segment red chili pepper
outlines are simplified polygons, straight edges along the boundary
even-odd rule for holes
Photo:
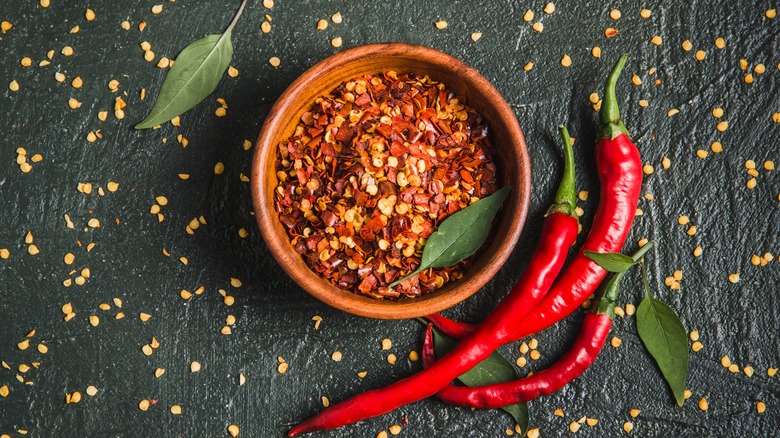
[[[510,341],[505,337],[510,333],[503,329],[511,324],[516,314],[526,311],[513,302],[523,306],[527,302],[516,299],[521,295],[528,295],[534,303],[543,297],[562,268],[569,248],[576,240],[579,227],[575,212],[575,179],[573,150],[567,131],[562,126],[562,132],[565,136],[565,165],[562,180],[553,205],[549,208],[538,245],[529,265],[517,284],[492,315],[450,353],[437,362],[435,368],[445,369],[442,381],[432,384],[431,377],[421,373],[381,390],[370,391],[327,409],[320,414],[300,424],[289,431],[289,436],[310,431],[334,428],[387,412],[405,404],[433,395],[459,375],[471,368],[489,355],[499,346]],[[442,322],[452,321],[438,315]],[[392,388],[397,385],[403,386],[398,391]],[[459,324],[453,321],[453,330]],[[427,395],[418,390],[425,388]],[[410,391],[404,388],[418,388]]]
[[[592,363],[601,350],[611,327],[615,304],[619,293],[620,281],[626,273],[619,273],[614,275],[606,285],[600,300],[586,316],[579,336],[568,352],[549,368],[531,376],[513,381],[475,387],[449,385],[437,393],[437,397],[446,403],[475,408],[499,408],[532,400],[540,396],[549,394],[558,390],[582,374]],[[432,329],[433,324],[428,324],[422,351],[422,362],[424,369],[431,365],[435,359]],[[647,251],[652,248],[653,243],[649,242],[631,257],[638,262]]]
[[[431,396],[451,383],[455,378],[486,358],[502,344],[513,341],[553,324],[573,311],[587,298],[607,273],[580,252],[570,267],[554,285],[550,293],[536,306],[534,316],[521,325],[517,314],[526,315],[530,310],[523,303],[548,290],[550,283],[560,269],[556,263],[543,263],[551,260],[562,263],[566,252],[561,250],[562,236],[554,236],[559,246],[538,248],[525,273],[534,272],[537,276],[523,275],[516,287],[528,291],[524,293],[511,293],[475,332],[461,341],[456,348],[433,364],[430,368],[382,389],[370,391],[328,408],[320,414],[294,427],[288,432],[289,436],[310,431],[334,428],[386,413],[406,404]],[[610,75],[602,105],[602,137],[596,145],[596,161],[601,182],[601,198],[592,229],[584,245],[584,249],[599,252],[620,252],[633,219],[641,185],[641,166],[637,149],[628,138],[625,128],[620,120],[615,94],[615,84],[627,58],[624,54],[618,62]],[[564,218],[569,216],[553,211],[552,215]]]

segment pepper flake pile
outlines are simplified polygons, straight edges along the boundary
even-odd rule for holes
[[[383,74],[362,76],[342,84],[331,93],[317,99],[311,109],[304,113],[293,135],[279,144],[276,165],[278,184],[275,193],[276,208],[296,250],[310,267],[337,287],[377,298],[415,297],[430,292],[460,277],[468,261],[462,261],[453,267],[427,270],[390,290],[386,286],[418,268],[425,241],[446,217],[496,191],[496,166],[492,159],[487,127],[480,116],[442,84],[414,74],[389,71]]]

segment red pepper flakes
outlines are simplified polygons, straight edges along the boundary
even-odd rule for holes
[[[444,218],[496,191],[497,171],[492,158],[487,126],[479,114],[442,84],[416,74],[389,72],[377,75],[365,75],[343,83],[329,94],[317,98],[313,106],[302,115],[293,135],[278,145],[276,165],[278,184],[275,193],[276,208],[296,250],[310,267],[337,287],[377,298],[419,297],[461,277],[468,259],[448,268],[430,269],[390,290],[386,286],[418,268],[424,243]]]

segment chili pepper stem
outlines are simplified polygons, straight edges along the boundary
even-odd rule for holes
[[[554,204],[548,209],[547,216],[555,212],[560,212],[576,218],[575,210],[576,206],[575,183],[576,185],[574,155],[572,142],[567,129],[564,125],[558,125],[564,146],[564,170],[560,185],[556,195]]]
[[[620,283],[627,270],[613,275],[604,288],[604,291],[594,311],[595,313],[602,314],[607,314],[610,318],[614,317],[614,309],[620,290]],[[636,262],[643,260],[644,255],[654,246],[654,242],[650,241],[640,248],[631,258]]]
[[[601,127],[600,137],[605,138],[613,139],[621,134],[627,134],[627,130],[621,119],[616,94],[616,87],[617,81],[628,59],[628,54],[623,54],[618,60],[612,70],[606,82],[604,94],[600,111]]]

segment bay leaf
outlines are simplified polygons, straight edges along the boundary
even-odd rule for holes
[[[216,34],[211,34],[193,42],[180,52],[170,70],[167,74],[150,114],[134,127],[138,129],[147,129],[164,123],[189,110],[206,98],[214,91],[231,62],[233,53],[232,38],[232,31],[246,4],[244,0],[226,31],[222,35]]]
[[[390,288],[430,268],[438,268],[451,266],[472,255],[482,246],[487,238],[494,217],[511,190],[511,186],[506,186],[491,195],[476,202],[446,218],[428,239],[424,247],[420,265],[417,270],[391,284]]]
[[[589,258],[595,262],[601,267],[607,271],[613,273],[620,273],[628,271],[633,266],[637,263],[633,258],[620,253],[609,252],[607,253],[602,253],[586,250],[582,252]]]
[[[493,352],[490,356],[465,373],[458,377],[459,381],[467,386],[474,387],[515,380],[519,378],[516,370],[513,365],[497,352]],[[530,416],[527,403],[520,403],[501,408],[511,415],[524,433],[528,430],[530,422]],[[458,341],[450,337],[433,327],[434,341],[434,347],[437,357],[445,355],[457,346]]]
[[[689,352],[687,338],[687,332],[682,322],[674,310],[663,302],[652,297],[649,286],[646,269],[643,263],[642,268],[646,294],[636,311],[637,329],[641,340],[658,365],[661,372],[673,393],[678,405],[682,406],[685,400],[684,395],[689,362]]]

